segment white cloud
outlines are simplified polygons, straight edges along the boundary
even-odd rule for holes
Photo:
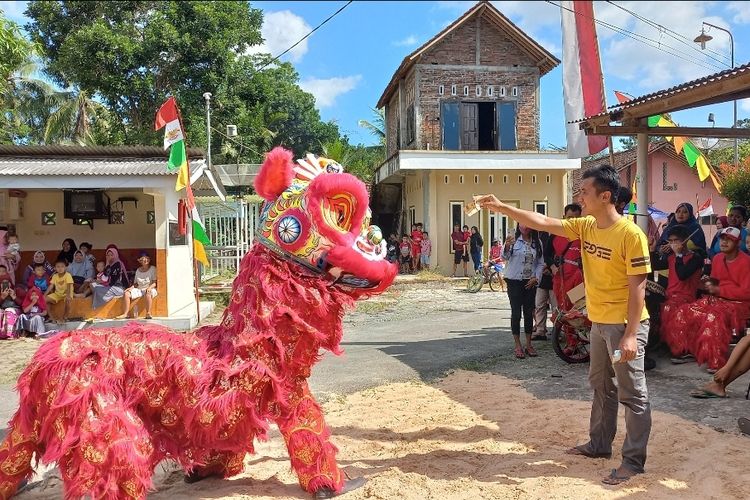
[[[268,53],[275,56],[287,49],[312,30],[311,26],[301,17],[288,10],[273,12],[264,12],[261,32],[264,42],[260,45],[254,46],[249,49],[248,53]],[[308,51],[308,40],[304,40],[286,55],[293,62],[299,62]]]
[[[750,10],[747,3],[742,1],[733,1],[726,4],[726,9],[734,14],[733,22],[740,24],[746,24],[750,23]]]
[[[393,45],[396,46],[408,47],[417,45],[418,41],[418,38],[414,35],[410,35],[405,38],[404,39],[392,42]]]
[[[323,108],[333,106],[337,97],[354,89],[362,79],[362,75],[352,75],[354,76],[326,78],[328,79],[307,78],[299,82],[300,87],[307,92],[311,93],[315,97],[317,106]]]
[[[744,99],[739,101],[740,107],[743,111],[750,112],[750,99]]]
[[[4,13],[5,17],[14,21],[20,24],[25,24],[29,20],[25,17],[24,13],[27,8],[28,1],[8,1],[4,0],[0,2],[0,8]]]

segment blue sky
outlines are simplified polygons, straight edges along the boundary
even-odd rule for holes
[[[301,85],[316,96],[317,104],[324,119],[336,121],[342,131],[355,142],[372,143],[372,137],[357,124],[358,120],[371,118],[371,110],[403,58],[471,7],[475,2],[392,2],[356,1],[283,58],[295,64],[301,78]],[[611,90],[621,90],[636,96],[729,68],[729,37],[714,28],[709,34],[714,37],[704,52],[692,40],[700,31],[702,20],[730,29],[735,37],[735,64],[750,62],[750,9],[745,2],[652,2],[595,2],[595,16],[618,30],[597,26],[608,104],[616,103]],[[258,50],[277,55],[343,5],[344,1],[259,1],[251,4],[265,12],[263,35],[266,41]],[[544,2],[498,1],[492,3],[528,34],[561,58],[560,8]],[[542,78],[541,99],[541,146],[564,146],[565,139],[560,66]],[[674,114],[673,118],[683,125],[704,126],[709,112],[715,113],[717,126],[731,126],[733,105],[727,103]],[[0,1],[0,8],[12,19],[24,24],[25,2]],[[650,39],[660,50],[623,35],[623,30]],[[738,104],[738,118],[750,117],[750,99]],[[647,21],[665,26],[670,32],[654,26]]]

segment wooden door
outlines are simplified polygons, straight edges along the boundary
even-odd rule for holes
[[[461,145],[461,150],[478,150],[478,107],[477,103],[461,103],[461,124],[462,128],[461,135],[462,140]]]

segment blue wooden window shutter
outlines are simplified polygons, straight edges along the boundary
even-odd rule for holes
[[[443,150],[460,150],[460,126],[459,115],[460,103],[457,101],[443,101],[441,104],[441,113],[442,145]]]
[[[499,150],[517,150],[516,129],[516,102],[499,102],[497,107],[499,130]]]

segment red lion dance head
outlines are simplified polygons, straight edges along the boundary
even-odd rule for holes
[[[331,160],[310,155],[294,164],[291,152],[277,147],[269,153],[255,181],[255,189],[266,201],[262,211],[256,237],[261,244],[286,258],[330,279],[342,288],[373,292],[381,291],[392,282],[397,269],[385,260],[386,244],[379,228],[370,224],[371,215],[368,205],[369,197],[364,183],[352,175],[344,173],[342,166]]]
[[[254,245],[242,261],[232,288],[231,300],[219,325],[204,326],[192,333],[176,333],[152,323],[131,323],[121,328],[94,328],[60,334],[43,343],[18,381],[20,407],[12,419],[6,439],[0,446],[0,500],[9,498],[23,479],[30,477],[32,456],[45,463],[58,463],[68,499],[82,497],[142,500],[150,489],[154,466],[166,458],[180,462],[191,481],[210,476],[228,477],[240,473],[256,439],[266,439],[269,422],[274,421],[282,432],[301,486],[319,498],[332,497],[346,488],[321,410],[308,388],[307,379],[323,348],[338,354],[344,310],[358,298],[381,292],[393,282],[397,269],[385,260],[385,246],[379,228],[370,225],[366,186],[335,162],[312,156],[293,165],[291,153],[278,147],[269,153],[254,183],[257,191],[265,200]]]

